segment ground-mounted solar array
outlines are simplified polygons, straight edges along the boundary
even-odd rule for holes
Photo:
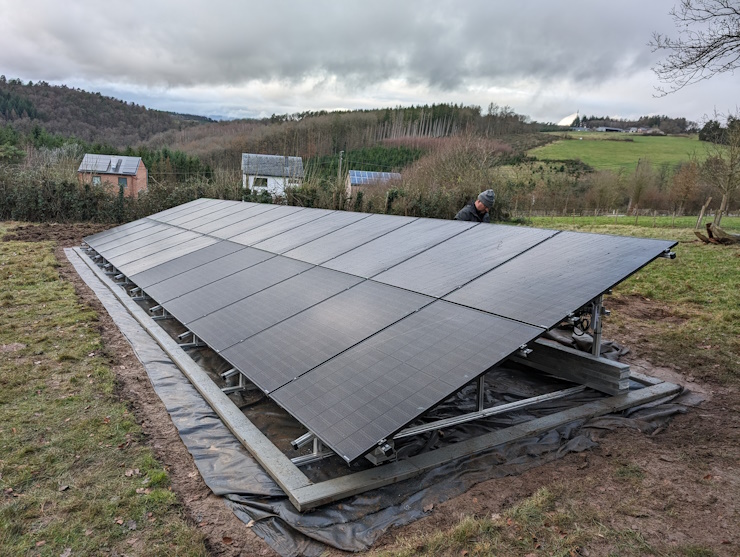
[[[400,180],[401,176],[400,173],[387,172],[367,171],[349,169],[348,174],[349,180],[351,185],[364,185],[384,183],[390,180]]]
[[[354,461],[384,442],[409,423],[592,300],[674,246],[674,242],[486,224],[200,199],[86,238],[89,246],[284,408],[348,463]]]

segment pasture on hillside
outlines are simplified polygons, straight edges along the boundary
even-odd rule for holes
[[[649,162],[654,166],[667,165],[672,168],[695,157],[700,161],[705,160],[707,153],[707,143],[699,141],[697,136],[659,136],[588,131],[590,132],[557,132],[558,141],[530,150],[528,154],[542,160],[580,160],[597,170],[605,170],[634,172],[640,161]]]

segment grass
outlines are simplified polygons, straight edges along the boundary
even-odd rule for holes
[[[677,255],[675,260],[658,260],[648,265],[620,284],[613,290],[616,303],[632,296],[656,307],[654,314],[636,315],[615,311],[604,323],[605,339],[616,330],[619,335],[639,330],[643,347],[637,346],[653,364],[665,365],[669,364],[695,377],[725,384],[740,382],[740,306],[738,302],[740,289],[740,246],[707,245],[697,241],[692,230],[660,226],[652,227],[652,219],[644,219],[645,226],[607,224],[609,219],[586,217],[532,218],[534,226],[618,235],[672,239],[679,242],[674,250]],[[736,217],[722,221],[729,226],[740,228],[740,218]],[[671,218],[664,217],[663,224]],[[609,308],[609,297],[605,302]]]
[[[584,549],[588,548],[589,553],[614,557],[639,557],[650,555],[657,557],[679,556],[692,557],[711,557],[716,555],[713,551],[698,545],[683,545],[664,547],[649,543],[638,531],[621,526],[622,516],[634,516],[616,508],[616,515],[593,504],[593,491],[597,485],[579,485],[564,481],[539,489],[532,495],[502,513],[496,513],[482,517],[463,516],[447,531],[441,531],[431,536],[416,536],[400,539],[398,550],[374,552],[374,557],[397,557],[456,556],[477,557],[545,555],[551,557],[571,557],[586,554]]]
[[[116,398],[116,381],[106,349],[102,344],[95,312],[79,303],[72,285],[59,279],[52,243],[0,242],[0,280],[4,286],[0,299],[0,484],[0,552],[4,555],[116,554],[205,556],[206,552],[202,535],[182,516],[182,509],[170,488],[168,473],[142,441],[142,432],[125,404]]]
[[[666,164],[672,166],[688,161],[690,157],[696,156],[702,161],[706,156],[706,145],[698,140],[697,136],[688,137],[670,136],[645,136],[634,134],[621,134],[601,132],[569,132],[558,136],[568,137],[540,147],[530,150],[528,154],[542,160],[580,160],[598,170],[621,170],[634,171],[639,161],[648,161],[655,166]]]

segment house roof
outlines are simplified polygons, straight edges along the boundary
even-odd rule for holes
[[[276,155],[252,154],[242,153],[242,173],[252,176],[286,177],[295,178],[303,178],[304,174],[302,158]]]
[[[83,159],[78,169],[78,172],[94,173],[99,174],[130,175],[135,175],[142,158],[136,157],[115,155],[85,154]]]
[[[402,176],[398,173],[365,171],[353,170],[349,170],[349,176],[350,184],[355,185],[376,184],[386,182],[393,179],[398,179],[399,181]]]

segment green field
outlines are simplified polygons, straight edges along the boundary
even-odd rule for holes
[[[4,286],[0,301],[0,545],[0,556],[121,555],[203,557],[207,554],[202,534],[186,517],[172,487],[166,465],[156,459],[126,401],[120,399],[113,355],[103,343],[95,310],[80,302],[73,284],[61,279],[53,242],[0,241],[0,279]],[[8,229],[0,223],[0,238]]]
[[[686,137],[670,136],[645,136],[634,134],[626,134],[599,132],[560,132],[556,135],[564,138],[547,145],[530,150],[528,154],[542,160],[580,160],[598,170],[621,170],[634,171],[639,161],[647,161],[656,167],[665,164],[674,166],[687,161],[695,155],[700,161],[706,157],[706,143],[699,141],[697,136]]]

